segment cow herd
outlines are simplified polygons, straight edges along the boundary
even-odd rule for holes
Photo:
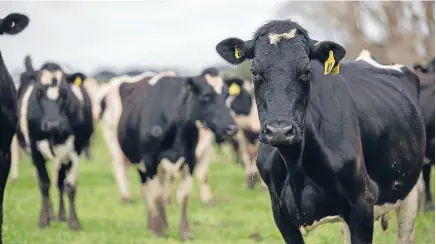
[[[180,239],[185,240],[192,238],[187,210],[194,177],[198,182],[203,205],[214,204],[214,197],[207,178],[214,145],[230,144],[245,171],[248,189],[252,189],[257,182],[268,189],[274,220],[286,243],[304,243],[303,236],[324,222],[340,222],[344,243],[373,243],[374,220],[380,220],[386,230],[389,211],[396,210],[398,225],[397,243],[415,243],[415,219],[418,213],[421,195],[425,196],[425,210],[435,210],[430,188],[430,170],[434,161],[434,59],[425,67],[417,64],[414,71],[400,64],[388,65],[379,63],[365,50],[354,60],[344,60],[346,49],[335,42],[313,40],[305,29],[295,22],[282,20],[268,22],[257,30],[250,41],[234,37],[223,40],[216,45],[216,51],[226,62],[236,65],[250,59],[253,82],[234,77],[223,77],[218,69],[211,67],[194,76],[183,76],[169,70],[158,73],[147,71],[140,74],[115,76],[103,84],[80,72],[72,72],[53,62],[46,62],[39,68],[34,67],[30,56],[26,57],[17,90],[0,56],[0,214],[1,226],[3,217],[3,197],[11,166],[12,181],[18,177],[19,149],[29,154],[33,163],[42,198],[39,221],[40,228],[48,227],[51,220],[67,221],[72,231],[81,227],[75,204],[80,156],[89,152],[96,124],[101,124],[105,141],[110,154],[115,181],[123,202],[132,202],[128,181],[128,170],[132,165],[138,173],[147,214],[147,227],[154,235],[163,237],[168,224],[165,209],[171,201],[173,179],[177,179],[176,200],[180,207]],[[15,35],[27,27],[30,20],[23,14],[11,14],[0,20],[0,34]],[[54,212],[49,192],[52,180],[59,190],[59,210]],[[46,167],[48,160],[54,164],[54,171],[51,177]],[[65,211],[64,192],[68,196],[69,214]]]

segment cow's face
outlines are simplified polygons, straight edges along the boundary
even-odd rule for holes
[[[224,80],[228,88],[228,96],[226,99],[226,103],[229,108],[233,111],[236,116],[241,115],[248,116],[251,110],[252,104],[252,98],[249,92],[244,85],[244,81],[240,79],[236,78],[229,78]]]
[[[237,131],[238,127],[235,122],[230,113],[230,109],[225,104],[226,95],[221,93],[226,92],[224,84],[220,76],[211,74],[207,74],[188,79],[188,83],[193,91],[193,103],[194,119],[202,122],[207,127],[213,131],[217,137],[221,138],[234,135]]]
[[[5,34],[14,35],[19,33],[27,27],[29,22],[29,18],[25,15],[16,13],[12,13],[2,19],[0,17],[0,35]]]
[[[71,120],[81,121],[83,119],[75,101],[75,97],[71,90],[70,85],[73,80],[79,77],[82,79],[83,75],[79,73],[71,74],[73,75],[66,74],[60,69],[55,66],[44,66],[40,71],[36,72],[35,83],[36,104],[41,112],[40,117],[40,128],[43,133],[60,135],[64,135],[71,132]]]
[[[259,138],[262,142],[274,145],[290,145],[301,141],[304,128],[305,114],[309,100],[310,88],[313,81],[312,60],[316,60],[326,65],[327,74],[339,70],[339,61],[345,56],[345,49],[340,45],[330,41],[322,42],[316,42],[308,37],[307,31],[294,22],[288,21],[273,21],[261,27],[256,33],[253,40],[246,41],[236,38],[229,38],[222,41],[216,47],[217,52],[229,63],[238,64],[247,59],[252,59],[251,69],[254,85],[254,92],[262,129]],[[333,58],[336,62],[330,62]]]

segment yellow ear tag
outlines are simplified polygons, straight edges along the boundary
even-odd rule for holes
[[[240,49],[236,47],[235,48],[235,56],[237,59],[241,58],[240,51]]]
[[[324,66],[325,64],[325,68],[324,75],[325,75],[329,74],[333,68],[334,64],[335,64],[335,60],[333,55],[333,51],[329,51],[329,56],[327,60],[326,59]]]
[[[335,65],[331,71],[331,74],[335,75],[339,73],[339,70],[340,64],[337,64],[336,67]]]
[[[229,94],[232,96],[236,96],[240,94],[240,88],[236,83],[232,83],[232,84],[229,88]]]
[[[82,82],[81,78],[80,77],[79,75],[74,81],[74,85],[79,86],[79,88]]]

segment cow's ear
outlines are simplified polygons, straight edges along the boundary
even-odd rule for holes
[[[415,72],[427,73],[427,69],[423,68],[421,65],[416,63],[413,67]]]
[[[232,64],[239,64],[248,59],[254,59],[254,40],[244,41],[237,38],[229,38],[217,43],[216,50],[221,57],[228,62]]]
[[[319,42],[314,43],[311,53],[310,60],[317,60],[324,65],[324,75],[331,74],[335,74],[339,73],[339,68],[340,62],[344,57],[346,53],[345,48],[338,44],[334,42],[330,41],[325,41]]]
[[[29,22],[29,18],[25,15],[16,13],[12,13],[7,16],[3,19],[0,20],[0,34],[6,33],[7,34],[14,35],[19,33],[27,27]]]
[[[82,73],[75,73],[71,74],[68,74],[66,75],[66,79],[67,83],[77,85],[75,86],[81,87],[83,83],[86,78],[86,76]]]

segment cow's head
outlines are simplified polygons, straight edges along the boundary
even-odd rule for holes
[[[34,90],[36,98],[36,104],[39,108],[40,114],[40,128],[42,132],[49,134],[65,135],[71,132],[71,128],[76,123],[83,121],[83,114],[80,108],[80,103],[73,91],[71,83],[78,78],[84,78],[84,75],[80,73],[69,74],[65,74],[62,70],[59,65],[52,63],[45,63],[40,70],[35,72],[35,86]]]
[[[301,141],[304,128],[305,115],[309,100],[310,88],[313,81],[314,72],[312,66],[320,64],[324,65],[324,75],[339,73],[339,62],[345,55],[345,50],[341,45],[330,41],[318,42],[309,38],[308,32],[296,23],[291,21],[271,21],[257,30],[252,40],[244,41],[238,38],[228,38],[217,44],[216,50],[221,57],[231,64],[239,64],[248,59],[252,60],[251,71],[253,78],[256,101],[262,128],[259,138],[262,142],[274,145],[289,145]]]
[[[251,95],[247,89],[245,84],[243,80],[238,78],[233,77],[225,79],[225,82],[228,87],[228,97],[226,100],[227,106],[229,106],[233,112],[237,115],[243,115],[248,116],[251,110],[252,103],[253,101]]]
[[[214,132],[217,137],[225,137],[234,135],[238,131],[238,127],[235,122],[230,113],[230,109],[225,104],[226,95],[221,94],[228,91],[227,90],[223,81],[219,74],[218,70],[214,68],[209,68],[204,70],[200,76],[188,78],[188,84],[193,92],[192,101],[193,106],[191,110],[193,114],[192,118],[199,121]]]
[[[5,34],[14,35],[19,33],[27,27],[29,22],[29,18],[25,15],[16,13],[13,13],[6,16],[6,17],[2,19],[0,17],[0,35]]]

